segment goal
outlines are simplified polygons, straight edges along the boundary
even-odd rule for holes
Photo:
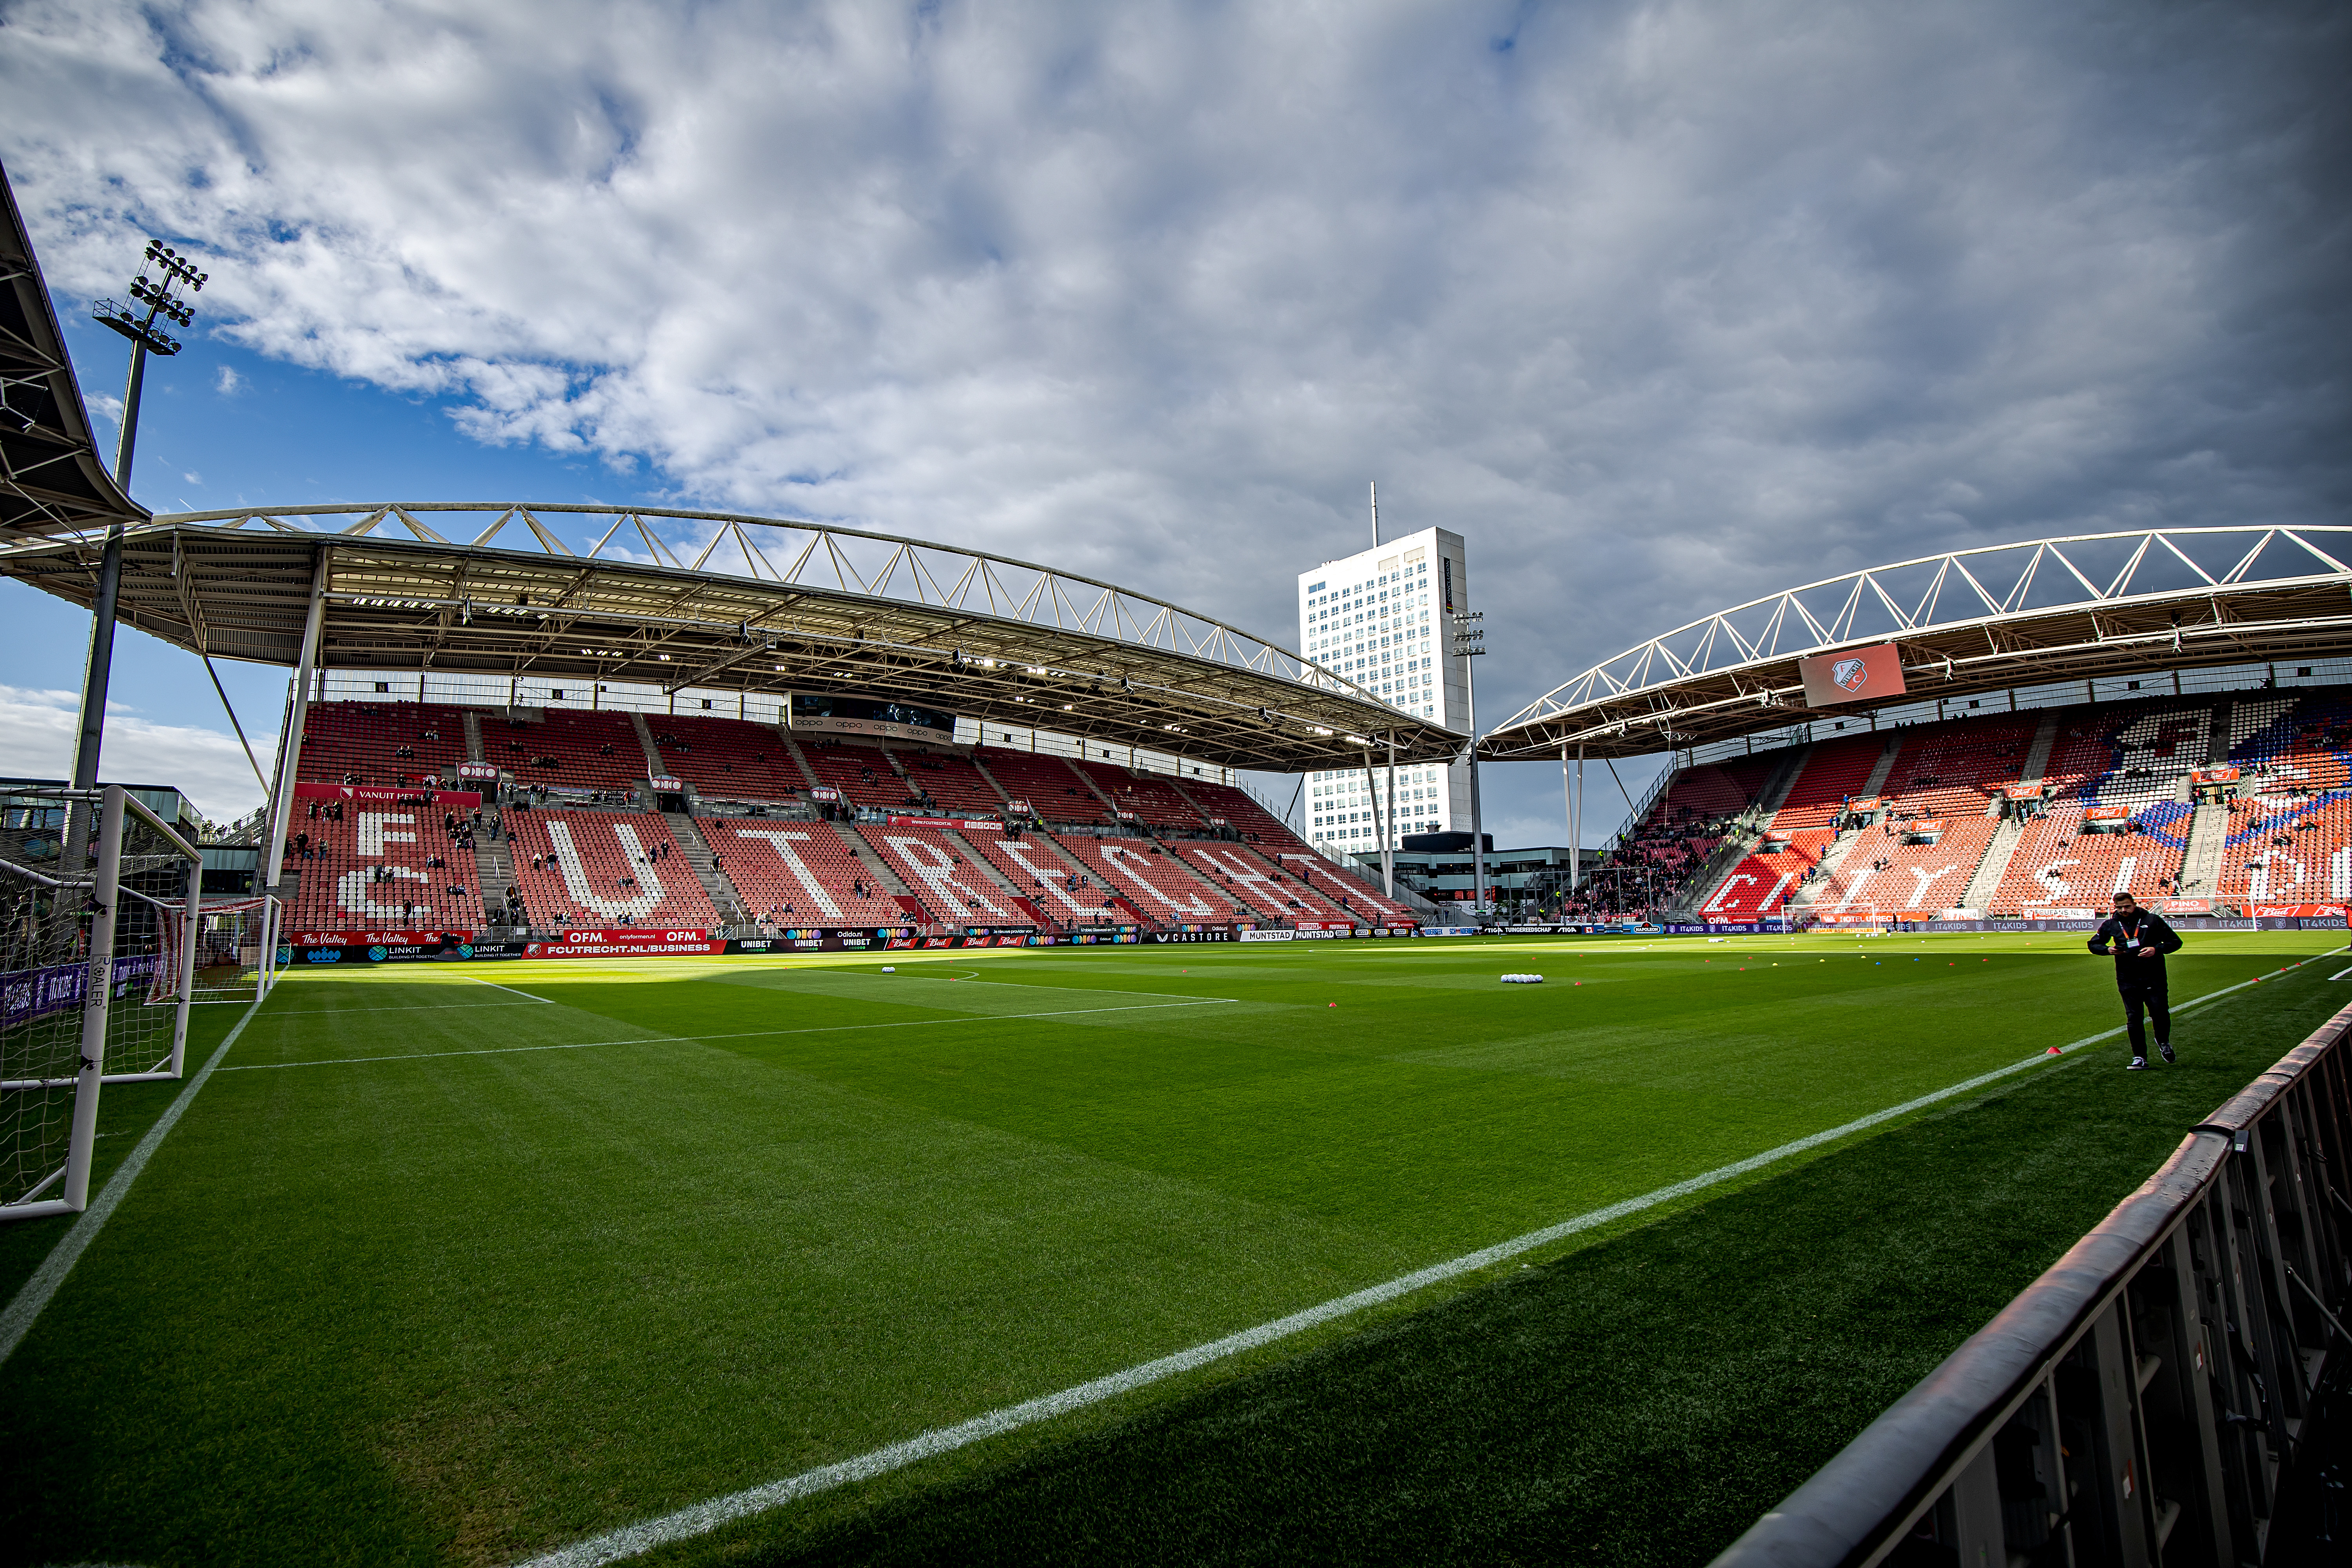
[[[178,1078],[183,1070],[194,952],[188,910],[200,905],[201,855],[160,817],[118,785],[99,792],[11,791],[0,836],[0,1220],[78,1212],[86,1206],[100,1086],[106,1082]],[[79,868],[63,850],[68,815],[95,806],[100,820],[96,842]]]

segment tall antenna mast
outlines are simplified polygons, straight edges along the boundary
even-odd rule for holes
[[[1373,543],[1376,549],[1381,542],[1377,494],[1377,482],[1370,483],[1370,507]]]

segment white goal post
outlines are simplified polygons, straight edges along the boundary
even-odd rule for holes
[[[120,785],[95,792],[11,791],[8,826],[0,832],[0,1220],[76,1213],[86,1208],[100,1088],[108,1082],[178,1079],[184,1068],[201,898],[202,855],[169,824]],[[68,866],[59,828],[69,811],[99,807],[100,830],[87,865]]]

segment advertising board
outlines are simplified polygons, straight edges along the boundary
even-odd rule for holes
[[[295,793],[297,799],[348,802],[371,805],[428,805],[437,806],[472,808],[479,805],[483,798],[478,791],[453,791],[426,787],[398,789],[335,784],[306,782],[296,784]]]
[[[950,714],[908,703],[844,695],[793,693],[786,709],[787,725],[796,731],[869,736],[952,745],[956,721]]]
[[[1421,936],[1427,937],[1470,937],[1479,934],[1479,927],[1444,927],[1423,926],[1418,929]]]
[[[580,957],[644,957],[667,955],[724,953],[728,943],[723,940],[713,940],[695,932],[682,933],[692,940],[660,940],[670,933],[632,933],[651,935],[656,940],[623,942],[573,941],[575,937],[592,937],[612,933],[587,931],[565,933],[562,942],[527,942],[524,956],[532,959]]]
[[[495,784],[499,776],[499,769],[494,764],[467,762],[457,763],[455,770],[457,777],[462,782],[478,782]]]
[[[1883,700],[1906,694],[1906,688],[1896,647],[1889,643],[1798,659],[1798,668],[1808,707],[1822,707]]]
[[[1238,940],[1244,942],[1289,942],[1295,940],[1297,933],[1288,930],[1250,930],[1238,932]]]

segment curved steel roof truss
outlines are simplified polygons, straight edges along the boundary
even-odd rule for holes
[[[1495,758],[1556,753],[1562,744],[1585,746],[1588,755],[1633,755],[1782,727],[1809,716],[1795,660],[1843,648],[1891,641],[1901,650],[1913,700],[2053,680],[2240,659],[2352,651],[2352,527],[2252,526],[2093,533],[1930,555],[1827,578],[1717,612],[1631,647],[1548,692],[1492,731],[1481,749]]]
[[[465,671],[513,678],[593,677],[682,689],[717,681],[727,689],[862,693],[898,697],[992,721],[1065,731],[1234,766],[1289,771],[1348,765],[1371,739],[1397,738],[1400,760],[1433,761],[1457,754],[1467,739],[1407,715],[1294,653],[1197,612],[1073,573],[965,548],[818,523],[723,513],[606,507],[433,503],[224,511],[163,516],[129,529],[122,617],[178,645],[216,655],[293,665],[318,552],[329,555],[324,665],[347,669]],[[0,570],[86,605],[99,531],[68,526],[0,543]]]

